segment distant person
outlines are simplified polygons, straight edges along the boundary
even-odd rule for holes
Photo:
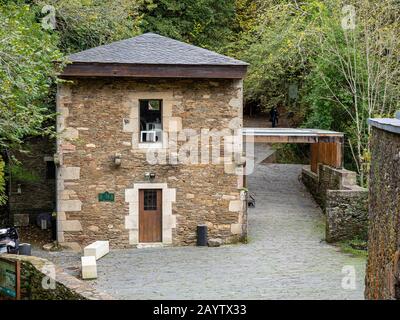
[[[279,114],[277,109],[278,108],[274,107],[270,110],[270,121],[272,122],[272,126],[274,129],[278,123]]]

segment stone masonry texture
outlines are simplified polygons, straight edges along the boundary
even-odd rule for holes
[[[360,187],[356,184],[356,173],[348,170],[332,168],[332,167],[320,164],[318,167],[318,173],[313,173],[308,167],[304,167],[302,171],[302,180],[316,201],[321,207],[326,216],[326,241],[333,242],[356,239],[367,240],[368,218],[368,190]]]
[[[400,226],[400,135],[373,128],[372,130],[371,147],[372,155],[370,177],[369,208],[368,255],[368,260],[366,274],[366,284],[365,297],[368,299],[400,299],[400,233],[399,235]]]
[[[80,280],[65,272],[60,267],[45,259],[33,256],[15,255],[5,254],[1,257],[11,261],[20,261],[21,297],[22,300],[111,300],[114,298],[103,292],[97,290],[88,284]]]
[[[241,180],[236,174],[226,174],[224,164],[149,164],[146,159],[146,149],[141,149],[139,144],[138,117],[138,98],[163,98],[163,128],[165,132],[179,131],[181,128],[199,130],[203,128],[220,130],[228,128],[233,119],[239,119],[237,126],[241,126],[242,112],[242,82],[237,80],[177,80],[77,79],[71,84],[59,85],[57,100],[58,115],[57,128],[61,135],[57,143],[59,162],[57,178],[58,222],[58,238],[60,242],[86,245],[97,240],[109,240],[111,247],[129,247],[130,238],[125,219],[130,214],[130,207],[125,197],[125,190],[134,188],[134,184],[146,183],[145,172],[155,173],[154,184],[165,184],[176,193],[176,201],[172,203],[172,214],[176,219],[176,224],[172,226],[172,245],[193,245],[196,241],[196,225],[206,223],[210,238],[221,238],[225,242],[238,241],[244,234],[245,226],[244,211],[239,207]],[[98,194],[108,191],[115,194],[115,202],[98,202]],[[118,167],[114,166],[113,159],[116,153],[121,154],[122,164]],[[179,137],[174,141],[179,147],[186,142]],[[168,152],[165,146],[158,153]]]
[[[334,242],[344,240],[358,239],[363,240],[367,240],[368,226],[368,192],[365,190],[328,190],[326,213],[326,240],[329,242]]]

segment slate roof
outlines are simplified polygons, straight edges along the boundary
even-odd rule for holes
[[[247,66],[248,64],[242,61],[208,50],[153,33],[147,33],[139,36],[115,42],[90,49],[67,56],[71,62],[94,63],[107,63],[130,64],[145,64],[186,65],[204,65],[227,66]]]

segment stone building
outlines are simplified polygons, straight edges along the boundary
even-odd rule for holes
[[[240,173],[243,166],[237,154],[241,152],[241,136],[237,133],[242,125],[242,81],[248,65],[241,61],[155,34],[148,33],[140,36],[87,50],[68,56],[71,62],[60,76],[69,81],[59,85],[57,97],[57,130],[60,134],[56,144],[58,240],[67,245],[78,247],[96,240],[109,240],[112,247],[130,247],[144,244],[191,245],[196,244],[196,229],[199,224],[207,224],[209,238],[219,238],[226,243],[237,241],[246,235],[246,210],[243,197],[243,178]]]
[[[366,273],[366,281],[365,298],[370,299],[400,299],[400,169],[400,112],[395,119],[370,119],[369,123],[372,127],[371,150],[372,154],[370,174],[369,209],[368,254],[368,259]]]
[[[8,196],[8,205],[1,208],[3,212],[0,211],[0,227],[8,225],[23,226],[37,223],[38,215],[45,214],[49,218],[55,209],[55,168],[53,160],[55,141],[49,138],[39,137],[30,137],[25,139],[24,148],[24,152],[20,151],[13,152],[10,156],[18,160],[18,166],[14,163],[12,171],[12,177],[8,176],[7,194]],[[9,169],[7,163],[7,171]]]

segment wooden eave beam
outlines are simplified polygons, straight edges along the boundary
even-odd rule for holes
[[[181,65],[135,64],[98,63],[86,63],[76,62],[71,64],[66,65],[63,71],[59,76],[62,78],[79,77],[121,77],[144,78],[196,78],[219,79],[227,78],[228,79],[244,79],[247,69],[247,65]]]

